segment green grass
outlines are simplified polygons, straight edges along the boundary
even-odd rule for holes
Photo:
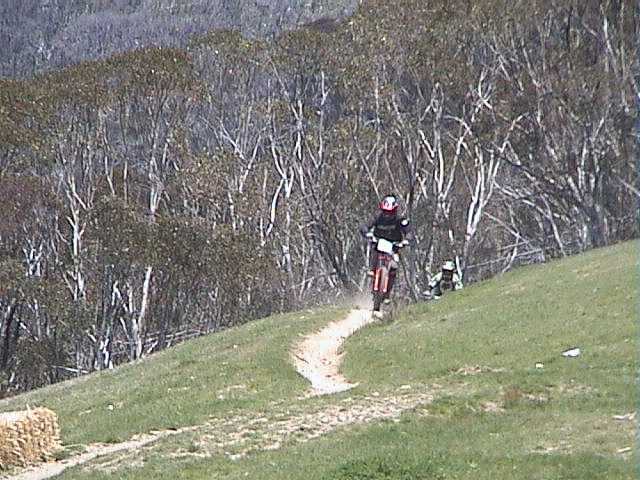
[[[21,410],[27,406],[46,406],[58,413],[64,444],[83,444],[95,442],[120,442],[138,433],[201,424],[214,414],[220,416],[239,410],[257,411],[275,401],[293,400],[307,389],[306,382],[289,366],[289,347],[299,340],[301,334],[306,334],[345,314],[346,310],[336,309],[309,311],[273,317],[191,341],[161,352],[135,364],[129,364],[110,371],[104,371],[73,381],[65,382],[0,402],[1,411]]]
[[[417,304],[400,313],[393,324],[370,329],[349,340],[344,370],[347,376],[373,388],[392,387],[409,383],[427,383],[438,377],[450,376],[462,367],[478,365],[504,371],[463,377],[470,384],[490,390],[514,386],[530,393],[546,393],[581,385],[601,392],[588,396],[597,400],[596,404],[585,404],[583,398],[571,397],[559,401],[569,403],[572,408],[635,409],[637,293],[636,244],[627,243],[616,247],[597,250],[561,261],[519,269],[473,287],[448,295],[438,302]],[[571,347],[581,347],[581,357],[568,359],[561,356],[561,352]],[[535,368],[538,361],[544,365],[543,369]]]
[[[306,385],[286,362],[289,346],[306,333],[345,313],[341,310],[291,315],[269,319],[183,345],[136,365],[97,375],[73,385],[57,386],[14,401],[5,410],[28,402],[48,404],[60,413],[66,443],[80,443],[112,437],[116,440],[148,429],[197,424],[214,415],[240,414],[251,416],[281,417],[376,394],[384,397],[410,384],[410,391],[433,391],[435,399],[403,414],[398,420],[348,426],[304,444],[293,434],[280,450],[256,452],[235,460],[219,453],[207,456],[203,434],[222,435],[222,431],[198,431],[175,435],[123,458],[109,457],[94,462],[103,468],[68,470],[62,479],[271,479],[313,480],[498,479],[564,480],[636,478],[632,455],[619,450],[634,446],[635,422],[613,420],[613,416],[637,410],[637,242],[627,243],[544,265],[527,267],[445,296],[439,301],[414,305],[397,313],[393,322],[373,325],[346,341],[344,374],[361,385],[349,392],[316,400],[298,400]],[[581,347],[582,356],[569,359],[560,354],[569,347]],[[247,384],[247,389],[231,390],[223,400],[216,397],[230,385]],[[106,412],[107,403],[124,405]],[[174,395],[166,390],[170,387],[181,393]],[[93,413],[78,416],[89,408]]]
[[[542,454],[542,448],[529,449],[522,442],[523,438],[536,435],[536,430],[530,431],[531,424],[523,423],[515,413],[498,416],[487,414],[477,414],[470,411],[465,415],[458,414],[455,419],[444,417],[423,417],[416,414],[405,415],[400,423],[385,422],[372,426],[343,430],[310,443],[293,445],[281,451],[257,454],[241,460],[233,461],[221,456],[205,459],[169,459],[166,450],[154,449],[143,455],[143,466],[118,469],[118,479],[166,478],[187,479],[225,478],[230,480],[248,478],[267,480],[289,479],[294,480],[336,480],[473,479],[488,480],[499,479],[598,480],[606,478],[621,479],[634,479],[627,462],[595,452],[587,452]],[[62,479],[108,479],[113,474],[95,472],[85,473],[78,470],[65,474]],[[543,413],[532,420],[544,420]]]

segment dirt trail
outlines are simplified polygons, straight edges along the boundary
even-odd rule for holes
[[[305,338],[292,352],[293,361],[298,372],[311,382],[311,390],[307,396],[330,394],[347,390],[357,385],[348,382],[339,372],[342,355],[340,349],[345,339],[364,326],[374,321],[370,311],[364,310],[352,310],[345,319],[333,322],[320,331]],[[312,415],[295,415],[286,421],[286,425],[291,424],[293,430],[304,431],[306,439],[314,438],[340,426],[352,423],[364,423],[377,419],[397,416],[403,411],[416,405],[430,400],[432,396],[423,394],[417,395],[411,395],[389,398],[364,398],[362,406],[357,403],[348,407],[331,407],[326,411],[316,412]],[[189,431],[202,431],[204,440],[207,436],[206,432],[214,425],[207,424],[199,426],[151,433],[137,436],[126,442],[106,445],[102,444],[90,445],[85,452],[61,461],[46,463],[27,468],[17,475],[0,477],[15,480],[44,480],[58,476],[66,469],[88,463],[96,458],[121,452],[135,452],[165,437]],[[243,417],[232,420],[231,428],[237,432],[222,443],[227,446],[245,442],[243,432],[251,423],[266,421],[262,418],[256,419]],[[259,449],[269,449],[283,441],[286,433],[291,431],[285,428],[277,438],[272,438],[264,431],[264,440],[271,439],[271,445],[260,445]],[[215,425],[216,436],[219,436],[221,425]],[[242,456],[252,449],[246,449],[238,456]]]
[[[350,389],[357,385],[348,382],[339,372],[342,355],[339,350],[345,339],[364,326],[374,321],[370,311],[360,309],[351,311],[345,319],[333,322],[320,331],[307,337],[303,342],[299,344],[293,352],[294,363],[298,372],[312,383],[310,395],[320,395],[336,393]]]
[[[187,427],[182,429],[170,430],[141,435],[135,437],[128,441],[115,444],[94,444],[89,446],[86,451],[80,454],[61,461],[45,463],[29,467],[21,473],[13,476],[5,477],[0,477],[15,480],[45,480],[59,475],[65,470],[72,467],[84,464],[99,457],[124,451],[133,451],[141,448],[162,438],[172,435],[194,430],[197,427]]]

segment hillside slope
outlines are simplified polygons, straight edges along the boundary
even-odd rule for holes
[[[323,18],[342,18],[352,13],[356,5],[356,0],[316,0],[312,1],[292,0],[185,0],[170,2],[154,0],[127,0],[47,2],[32,0],[6,0],[0,3],[0,38],[5,46],[0,52],[0,77],[28,76],[43,70],[62,67],[83,61],[93,60],[147,46],[184,46],[194,36],[218,29],[236,29],[251,37],[269,37],[289,29]]]
[[[23,395],[0,404],[4,411],[38,404],[59,411],[67,454],[93,442],[119,442],[142,432],[195,426],[143,448],[102,458],[89,465],[65,472],[62,479],[147,478],[375,479],[426,478],[484,479],[507,478],[634,478],[631,457],[635,429],[636,333],[637,243],[627,243],[544,265],[524,268],[445,297],[437,303],[418,304],[396,314],[392,321],[370,326],[346,342],[344,375],[359,387],[333,396],[303,398],[307,383],[296,374],[287,352],[304,334],[317,330],[331,319],[345,315],[345,310],[303,312],[261,321],[184,344],[142,362]],[[567,359],[560,354],[569,347],[581,347],[581,356]],[[371,424],[376,416],[389,420]]]
[[[307,20],[330,14],[319,6],[341,9],[342,0],[176,0],[24,1],[0,1],[0,52],[37,69],[38,62],[14,49],[11,22],[33,18],[54,24],[77,18],[78,22],[60,34],[55,52],[77,60],[83,51],[106,58],[17,81],[0,78],[0,379],[0,396],[17,394],[103,368],[137,360],[144,351],[156,351],[185,338],[316,304],[366,281],[367,242],[361,240],[357,226],[374,214],[381,195],[395,192],[401,214],[411,220],[416,241],[402,258],[406,268],[397,292],[409,297],[423,289],[445,259],[458,258],[468,280],[486,278],[509,267],[640,237],[632,208],[637,199],[634,157],[635,92],[640,91],[629,60],[638,58],[633,12],[622,2],[583,1],[579,9],[571,3],[533,0],[470,2],[466,0],[362,0],[347,21],[317,21],[268,41],[251,41],[236,31],[215,31],[191,41],[186,48],[142,48],[147,34],[177,42],[198,31],[199,22],[217,18],[218,6],[232,12],[243,5],[288,7],[296,5],[314,12]],[[58,34],[26,21],[27,44],[46,56],[53,53],[39,35]],[[137,49],[111,57],[112,36],[119,50]]]

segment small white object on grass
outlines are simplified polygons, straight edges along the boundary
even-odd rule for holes
[[[622,415],[615,415],[614,414],[613,419],[620,421],[631,421],[635,420],[636,416],[636,412],[626,414]]]
[[[565,357],[578,357],[581,353],[580,348],[573,348],[562,352],[562,355]]]
[[[544,368],[544,364],[540,362],[538,362],[535,364],[535,368],[538,369],[542,369]]]

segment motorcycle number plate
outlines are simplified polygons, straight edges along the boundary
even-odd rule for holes
[[[380,238],[377,243],[377,250],[384,253],[393,254],[393,243],[387,240]]]

